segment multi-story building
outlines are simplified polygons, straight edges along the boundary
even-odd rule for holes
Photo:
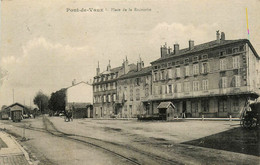
[[[216,40],[211,41],[200,45],[194,45],[194,41],[189,40],[189,47],[184,49],[179,49],[179,44],[174,44],[174,48],[173,51],[165,45],[161,47],[161,57],[155,61],[151,62],[152,66],[152,73],[153,79],[152,88],[153,96],[150,100],[150,104],[152,105],[152,113],[158,113],[157,106],[164,101],[171,101],[176,107],[179,115],[186,114],[186,117],[200,117],[203,115],[206,117],[227,117],[230,115],[238,117],[247,99],[253,99],[259,97],[260,77],[260,67],[259,56],[248,39],[226,40],[223,32],[222,31],[221,36],[217,30]]]
[[[137,68],[122,76],[118,78],[117,84],[117,94],[118,96],[117,107],[119,114],[120,117],[128,118],[135,117],[142,114],[149,114],[150,106],[148,101],[151,96],[152,78],[151,74],[152,70],[152,66],[146,67],[144,67],[144,63],[141,59],[140,60],[137,64]]]
[[[111,68],[110,61],[105,72],[100,73],[99,63],[97,68],[96,71],[96,76],[94,77],[93,88],[93,109],[94,113],[92,117],[97,118],[101,117],[108,118],[114,115],[117,115],[118,113],[116,106],[116,101],[118,100],[117,91],[117,81],[119,77],[126,74],[130,71],[136,69],[136,65],[134,64],[128,64],[128,62],[127,57],[123,62],[122,66],[114,68]]]

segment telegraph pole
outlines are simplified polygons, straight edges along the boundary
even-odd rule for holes
[[[12,90],[13,94],[13,104],[14,102],[14,89]]]

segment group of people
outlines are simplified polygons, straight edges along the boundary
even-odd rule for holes
[[[65,117],[65,122],[73,121],[73,116],[71,111],[65,111],[65,115],[64,113]]]

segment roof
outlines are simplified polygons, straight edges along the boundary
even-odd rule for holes
[[[89,84],[83,81],[82,81],[78,83],[77,83],[66,88],[62,88],[66,90],[67,90],[67,89],[80,84],[83,83],[91,86],[91,84]]]
[[[6,107],[5,109],[7,109],[16,105],[20,106],[24,108],[28,109],[28,107],[21,104],[17,102],[15,103],[14,103]]]
[[[138,76],[150,74],[152,70],[152,67],[150,66],[143,68],[139,71],[135,70],[133,70],[124,75],[120,76],[119,79],[125,79]]]
[[[166,109],[170,106],[172,106],[174,109],[175,107],[172,102],[161,102],[157,108],[160,109]]]
[[[214,48],[219,47],[226,45],[242,42],[247,42],[257,58],[260,58],[258,54],[256,52],[249,40],[245,39],[239,39],[235,40],[223,40],[219,43],[215,40],[201,44],[197,45],[195,45],[193,49],[190,50],[189,48],[180,49],[178,54],[176,55],[175,56],[172,52],[170,55],[166,55],[166,57],[162,57],[152,62],[151,63],[151,64],[165,60],[178,57],[183,55],[195,53],[205,50]]]
[[[122,69],[123,69],[123,66],[118,66],[120,67],[116,67],[109,70],[111,71],[106,71],[108,70],[104,71],[97,76],[94,77],[96,77],[104,75],[118,72]],[[133,64],[130,64],[128,65],[130,69],[137,66],[134,65],[136,64],[131,63]]]

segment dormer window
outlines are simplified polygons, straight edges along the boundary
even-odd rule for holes
[[[220,57],[224,56],[226,53],[226,51],[220,51],[219,53]]]
[[[184,61],[185,64],[188,64],[189,63],[189,59],[187,57]]]
[[[235,48],[233,48],[233,53],[237,53],[239,50],[239,48],[237,47]]]
[[[244,45],[242,45],[239,47],[239,51],[244,51]]]
[[[198,60],[198,56],[194,56],[196,57],[193,57],[193,62],[197,62]]]
[[[231,54],[232,53],[232,49],[230,48],[229,47],[226,51],[227,54]]]
[[[203,60],[208,59],[208,55],[207,54],[203,54],[205,55],[202,55],[202,58]]]

